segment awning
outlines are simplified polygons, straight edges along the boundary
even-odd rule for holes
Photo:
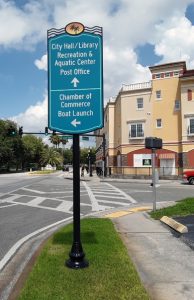
[[[160,154],[159,155],[159,159],[175,159],[175,153],[162,153]]]

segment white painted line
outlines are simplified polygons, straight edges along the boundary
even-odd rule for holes
[[[101,194],[105,195],[103,194],[112,195],[110,194],[114,195],[118,195],[121,193],[117,194],[119,193],[116,191],[106,191],[108,190],[104,191],[100,190],[102,191],[94,191],[94,189],[92,189],[93,191],[93,193],[97,194]]]
[[[96,199],[92,191],[89,186],[88,186],[86,182],[83,182],[84,187],[85,187],[91,202],[92,206],[92,211],[99,211],[101,210],[97,200]]]
[[[114,198],[113,195],[109,195],[99,194],[95,196],[98,197],[109,198],[114,199],[112,198],[116,199],[120,199],[123,200],[121,199],[125,200],[123,199],[127,200],[129,199],[125,199],[127,198],[122,196],[124,195],[119,195],[118,193],[114,195]],[[95,192],[94,195],[96,194]]]
[[[31,192],[41,194],[45,194],[45,192],[36,190],[34,190],[23,187],[24,188],[19,188],[22,190]]]
[[[137,203],[137,201],[129,195],[124,192],[123,191],[108,183],[105,184],[111,187],[115,190],[119,192],[121,194],[127,199],[131,202],[133,203]]]
[[[2,200],[4,201],[0,201],[1,203],[4,202],[11,202],[19,198],[21,198],[21,195],[11,195],[11,196],[4,199]]]
[[[68,212],[72,207],[73,206],[73,202],[67,201],[63,201],[59,206],[58,205],[56,209],[62,211]]]
[[[43,201],[48,198],[43,197],[36,197],[36,198],[24,204],[26,204],[32,206],[36,206],[43,202]]]
[[[10,203],[14,203],[18,205],[26,206],[39,209],[44,209],[54,211],[59,211],[57,208],[50,207],[48,206],[44,206],[40,204],[39,205],[29,204],[30,203],[15,202],[14,201]],[[73,212],[69,211],[66,213],[73,214]],[[60,200],[57,201],[61,202]],[[60,211],[62,212],[63,212],[65,211]]]
[[[62,223],[67,221],[72,220],[72,217],[68,217],[68,218],[62,220],[47,226],[37,230],[24,237],[17,242],[10,249],[0,262],[0,272],[3,269],[8,262],[13,256],[16,252],[21,246],[23,244],[28,240],[36,235],[37,235],[43,232],[44,231],[49,229],[55,226],[62,224]]]
[[[0,206],[0,210],[2,208],[10,207],[18,205],[19,204],[13,203],[9,205]]]

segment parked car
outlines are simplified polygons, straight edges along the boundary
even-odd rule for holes
[[[194,184],[194,170],[186,170],[188,171],[184,171],[183,174],[183,181],[188,183],[192,185]]]

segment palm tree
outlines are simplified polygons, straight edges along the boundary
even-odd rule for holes
[[[59,165],[63,163],[63,159],[62,155],[58,152],[52,147],[53,148],[44,149],[42,153],[41,161],[42,165],[50,164],[52,166]]]
[[[71,25],[70,29],[75,32],[75,35],[79,30],[79,26],[77,26],[74,24],[72,25]]]
[[[59,136],[57,135],[51,135],[49,139],[50,139],[51,143],[56,146],[56,149],[58,145],[58,148],[61,141]]]

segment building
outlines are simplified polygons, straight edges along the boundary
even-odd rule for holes
[[[106,147],[105,164],[111,174],[134,175],[150,175],[151,169],[151,150],[145,148],[145,138],[151,136],[163,139],[163,149],[157,150],[156,157],[156,164],[161,176],[171,175],[172,176],[181,174],[183,168],[194,168],[194,70],[187,70],[185,61],[181,61],[149,67],[152,79],[148,82],[127,85],[123,85],[116,98],[112,99],[108,102],[104,111],[104,128],[95,132],[97,134],[105,134],[106,142]],[[96,158],[99,167],[104,159],[101,144],[101,139],[97,137],[97,150]]]

